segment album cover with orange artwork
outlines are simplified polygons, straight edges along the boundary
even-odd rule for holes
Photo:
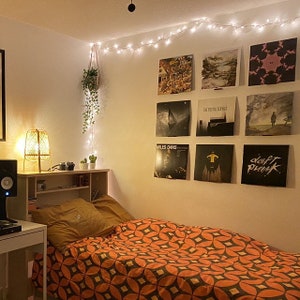
[[[158,95],[173,94],[177,94],[185,92],[190,92],[193,87],[193,55],[185,55],[181,56],[162,59],[159,60],[158,88]]]

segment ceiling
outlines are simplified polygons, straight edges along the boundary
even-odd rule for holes
[[[172,26],[195,20],[204,16],[212,18],[258,7],[286,1],[287,0],[132,0],[136,7],[135,12],[129,12],[127,8],[131,0],[2,0],[0,2],[0,16],[5,17],[36,26],[49,29],[84,41],[91,42],[106,41],[151,31],[166,27]]]

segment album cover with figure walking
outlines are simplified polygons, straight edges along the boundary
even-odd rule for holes
[[[292,92],[284,92],[280,93],[274,93],[251,95],[247,97],[247,108],[245,132],[245,136],[265,136],[286,135],[290,135],[292,126],[293,103],[294,93]]]
[[[223,183],[231,183],[232,167],[233,151],[234,145],[222,145],[204,144],[200,144],[196,146],[196,153],[195,164],[194,179],[200,181],[205,181]]]

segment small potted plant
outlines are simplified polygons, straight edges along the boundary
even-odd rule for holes
[[[93,154],[92,154],[90,155],[89,156],[89,165],[90,169],[95,169],[96,162],[97,158],[98,157]]]
[[[80,161],[80,169],[84,170],[88,169],[88,167],[87,158],[84,158],[84,159]]]

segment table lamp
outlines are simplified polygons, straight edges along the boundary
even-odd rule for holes
[[[25,169],[25,162],[26,160],[33,161],[37,161],[38,163],[38,171],[41,172],[41,160],[49,159],[50,157],[50,153],[49,140],[47,132],[45,130],[37,129],[31,129],[27,131],[26,135],[24,153],[24,162],[23,169]]]

